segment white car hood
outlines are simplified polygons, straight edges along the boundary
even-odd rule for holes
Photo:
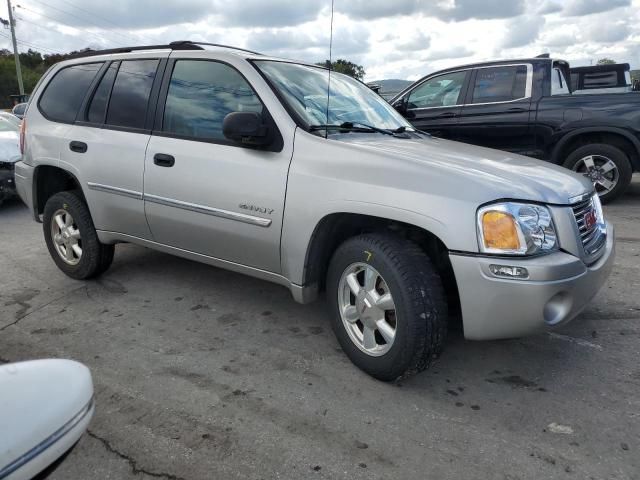
[[[19,143],[19,132],[5,131],[0,133],[0,162],[17,163],[21,158]]]

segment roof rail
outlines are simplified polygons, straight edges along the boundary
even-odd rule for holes
[[[203,42],[195,41],[190,41],[178,41],[172,42],[168,45],[174,46],[172,45],[180,46],[185,45],[189,45],[202,46],[200,45],[209,46],[223,48],[240,51],[257,55],[264,55],[259,52],[254,51],[238,47],[231,46],[222,44]]]
[[[126,53],[144,50],[164,49],[179,50],[204,50],[201,45],[212,46],[241,51],[252,54],[261,55],[260,53],[236,47],[219,44],[203,42],[196,42],[185,40],[187,41],[174,41],[167,44],[148,45],[113,48],[114,49],[94,50],[81,51],[69,57],[72,58],[78,58],[109,54]]]

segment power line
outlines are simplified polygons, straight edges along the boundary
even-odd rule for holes
[[[101,36],[100,35],[85,29],[77,27],[73,27],[88,34],[101,41],[100,43],[105,42],[113,44],[115,46],[123,46],[122,44],[116,43],[111,39],[106,38]],[[28,20],[25,18],[20,18],[17,20],[31,24],[35,26],[43,29],[47,29],[47,27],[41,24]],[[20,7],[23,8],[25,7]]]
[[[55,53],[53,54],[61,53],[42,46],[37,45],[29,42],[23,41],[19,39],[16,39],[17,43],[41,50],[47,51],[50,53]],[[1,32],[0,31],[0,36],[1,36],[8,39],[12,38],[10,36]]]
[[[108,38],[96,33],[81,27],[71,26],[70,27],[78,30],[83,31],[105,42],[109,42],[118,46],[122,46],[122,40],[116,40],[112,38]],[[22,9],[59,24],[64,23],[57,19],[22,5],[17,5],[18,8]],[[26,21],[29,23],[34,23],[24,19],[21,20]],[[44,28],[44,26],[36,24],[37,25]]]
[[[79,6],[78,6],[71,2],[67,0],[61,0],[61,1],[78,10],[85,12],[93,17],[97,18],[105,22],[114,26],[119,29],[124,29],[124,27],[106,18],[96,14]],[[157,40],[146,35],[143,37],[150,41],[156,42]]]
[[[91,23],[98,28],[104,30],[104,27],[97,24],[95,22],[79,16],[75,14],[59,8],[48,4],[40,0],[32,0],[50,9],[58,11],[69,16],[73,17],[86,23],[87,22]],[[119,35],[124,38],[128,38],[128,41],[135,40],[132,36],[126,35],[120,32],[116,31],[110,31],[114,34]]]

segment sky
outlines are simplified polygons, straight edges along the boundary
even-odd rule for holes
[[[365,66],[367,81],[394,78],[414,80],[439,69],[485,60],[529,57],[544,53],[570,61],[575,66],[591,64],[604,57],[631,64],[632,68],[640,68],[640,0],[334,0],[333,59],[343,58]],[[154,44],[187,39],[227,44],[259,51],[266,54],[314,62],[329,58],[329,43],[331,27],[331,0],[12,0],[17,21],[16,32],[21,52],[31,48],[43,53],[64,52],[89,47],[94,49],[146,44]],[[11,48],[9,30],[0,30],[0,48]],[[7,19],[6,4],[2,3],[0,17]]]

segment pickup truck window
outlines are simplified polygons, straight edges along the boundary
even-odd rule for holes
[[[527,77],[528,69],[526,65],[519,65],[515,66],[502,66],[477,69],[476,77],[473,88],[472,104],[505,102],[519,99],[526,98]]]
[[[221,62],[196,60],[180,60],[175,63],[168,91],[163,121],[163,131],[196,139],[225,140],[222,130],[222,124],[226,115],[232,112],[263,112],[263,105],[246,80],[232,67]]]
[[[340,125],[346,122],[364,124],[386,129],[397,129],[401,127],[413,130],[412,126],[383,99],[366,85],[343,74],[332,72],[330,83],[330,100],[327,106],[327,97],[329,82],[329,71],[323,68],[281,61],[257,60],[253,62],[271,84],[285,104],[306,126],[330,124]]]
[[[568,86],[561,69],[557,68],[553,68],[552,72],[551,81],[551,95],[565,95],[570,94]]]
[[[74,65],[60,70],[52,79],[47,86],[39,101],[39,107],[42,113],[51,120],[67,123],[71,123],[75,121],[78,111],[87,92],[93,80],[103,63],[91,63],[87,64]]]
[[[467,75],[466,71],[448,73],[429,79],[420,85],[411,92],[408,98],[407,109],[423,108],[428,108],[448,106],[454,106],[459,104],[460,95]]]

